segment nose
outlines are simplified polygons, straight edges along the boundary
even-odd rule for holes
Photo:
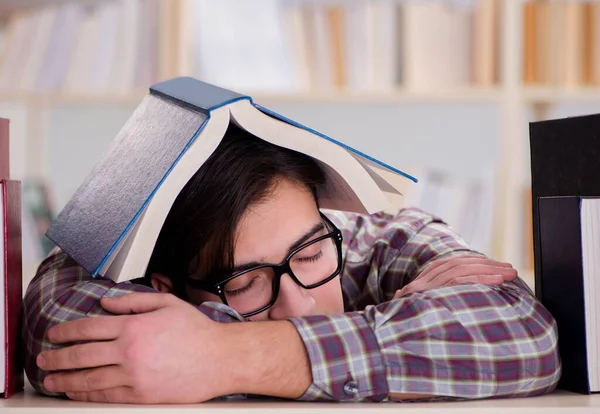
[[[278,298],[274,305],[269,310],[269,319],[275,320],[279,320],[295,317],[307,316],[314,313],[316,306],[316,302],[313,296],[309,293],[310,291],[303,288],[294,282],[288,274],[284,274],[281,278]]]

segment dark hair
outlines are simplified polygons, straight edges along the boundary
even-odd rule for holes
[[[271,144],[232,124],[228,129],[220,145],[189,181],[177,197],[160,232],[146,272],[146,281],[153,272],[164,274],[172,280],[174,294],[183,295],[186,277],[196,272],[202,276],[230,273],[233,268],[234,235],[239,221],[248,207],[268,197],[277,179],[286,178],[305,186],[317,200],[317,187],[325,181],[324,173],[316,162],[307,155]]]

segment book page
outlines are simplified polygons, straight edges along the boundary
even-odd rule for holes
[[[260,110],[248,101],[242,100],[229,105],[233,122],[253,135],[273,144],[300,152],[320,161],[332,168],[325,168],[325,173],[334,184],[327,187],[328,197],[321,199],[322,208],[373,214],[391,208],[390,202],[378,185],[369,171],[345,148],[331,139],[284,117],[276,118],[277,114],[265,108]]]
[[[599,347],[600,339],[600,318],[596,315],[600,307],[595,300],[600,297],[598,278],[600,278],[600,261],[597,254],[600,250],[600,199],[588,198],[583,198],[581,204],[581,228],[583,264],[585,310],[586,320],[586,342],[588,375],[591,392],[600,391],[600,375],[599,371],[600,351]]]

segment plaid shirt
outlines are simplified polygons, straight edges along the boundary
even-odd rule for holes
[[[553,390],[560,376],[561,367],[557,347],[556,322],[520,278],[497,287],[473,284],[442,287],[393,299],[394,293],[413,280],[430,263],[437,258],[474,252],[439,219],[416,209],[405,209],[394,215],[381,213],[369,216],[330,211],[325,212],[343,233],[344,270],[341,279],[345,309],[345,314],[290,318],[305,344],[311,364],[313,381],[300,400],[377,401],[395,399],[389,395],[401,393],[434,395],[441,399],[472,399],[490,397],[520,397],[547,393]],[[88,316],[107,314],[99,304],[99,298],[153,290],[146,286],[130,282],[118,283],[102,278],[94,279],[65,254],[56,249],[40,266],[25,295],[24,342],[26,346],[25,366],[28,379],[38,391],[52,396],[42,385],[45,372],[37,368],[35,361],[38,352],[55,347],[47,340],[46,333],[50,327],[61,322]],[[200,311],[218,322],[235,322],[241,319],[235,311],[220,303],[209,302],[196,306]]]

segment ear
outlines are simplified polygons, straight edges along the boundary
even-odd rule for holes
[[[151,283],[153,288],[163,293],[171,293],[173,289],[173,285],[171,279],[163,274],[157,273],[153,273],[151,276]]]

